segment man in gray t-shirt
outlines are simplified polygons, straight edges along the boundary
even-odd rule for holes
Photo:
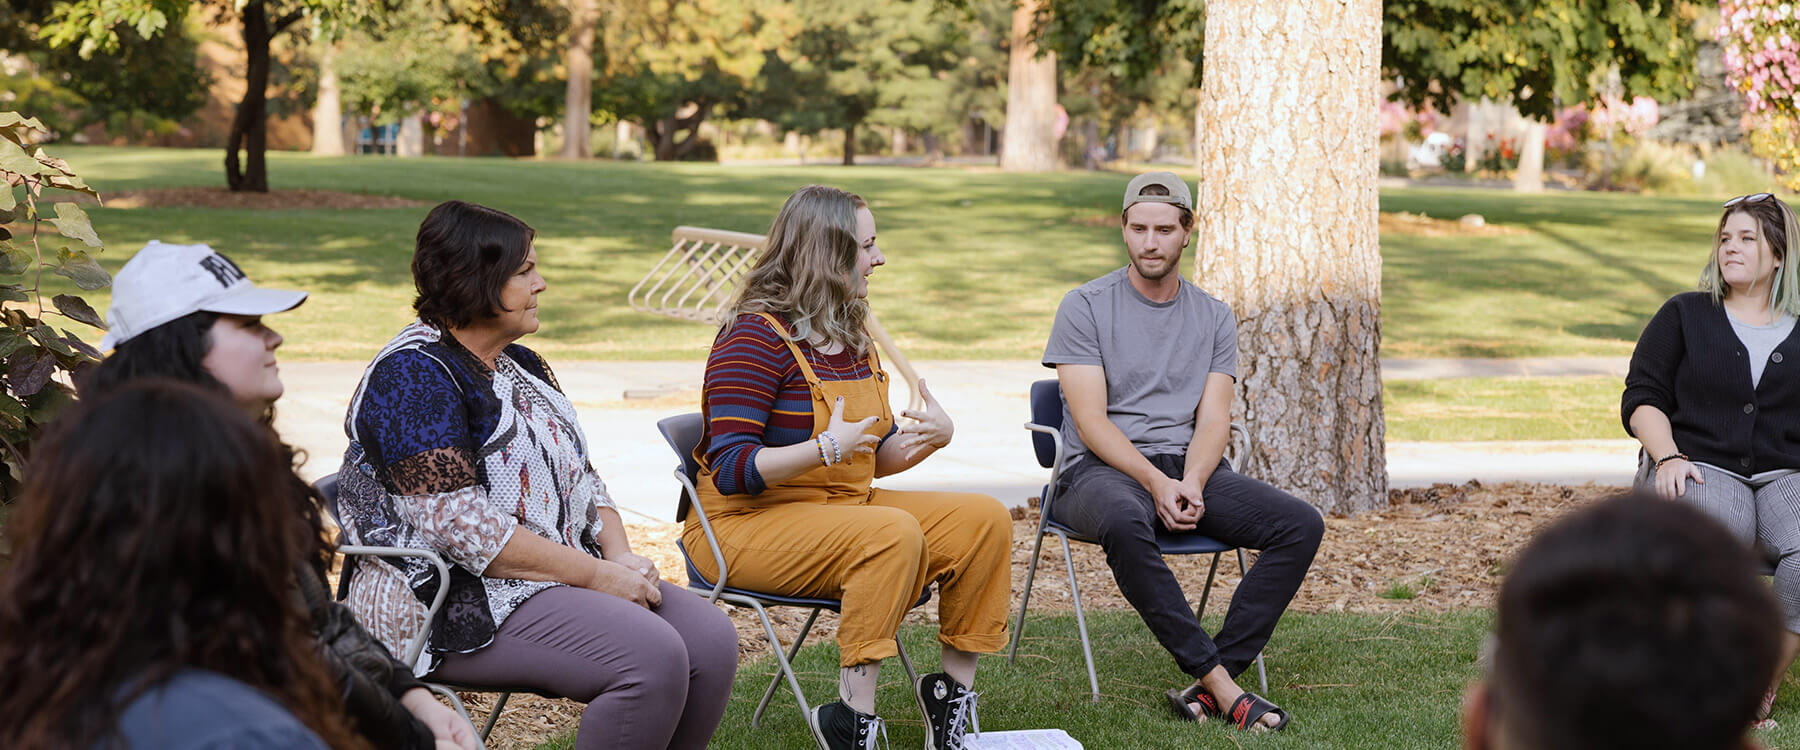
[[[1056,369],[1064,397],[1065,468],[1045,507],[1054,520],[1101,542],[1120,589],[1180,668],[1197,679],[1192,685],[1167,691],[1171,707],[1186,719],[1227,716],[1242,729],[1284,726],[1287,712],[1238,686],[1234,678],[1255,661],[1307,571],[1323,535],[1323,520],[1313,507],[1268,484],[1237,474],[1223,458],[1237,371],[1236,319],[1229,306],[1182,279],[1179,269],[1193,224],[1191,192],[1175,174],[1163,172],[1140,175],[1127,186],[1120,222],[1130,264],[1069,292],[1060,304],[1042,363]],[[1158,534],[1200,534],[1231,545],[1263,551],[1239,585],[1217,638],[1207,636],[1189,610],[1185,595],[1161,557]]]

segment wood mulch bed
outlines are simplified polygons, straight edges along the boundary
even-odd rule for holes
[[[1325,540],[1308,577],[1292,604],[1291,611],[1391,613],[1489,607],[1510,557],[1542,525],[1570,511],[1616,492],[1618,488],[1595,485],[1568,486],[1514,483],[1490,485],[1472,483],[1393,491],[1389,508],[1352,517],[1328,518]],[[578,726],[581,703],[515,695],[496,728],[490,746],[497,749],[529,748]],[[1097,545],[1074,545],[1075,565],[1085,609],[1127,609]],[[1059,544],[1047,538],[1031,603],[1033,615],[1072,610]],[[629,524],[634,550],[655,560],[667,577],[679,580],[685,567],[674,544],[681,531],[677,524]],[[1015,510],[1012,572],[1015,602],[1024,582],[1037,520],[1036,510]],[[741,661],[747,662],[768,652],[760,625],[750,611],[733,609],[729,612],[739,631]],[[1209,603],[1209,612],[1223,612],[1242,574],[1228,554],[1221,562]],[[1205,560],[1171,558],[1171,566],[1194,601],[1207,575]],[[795,634],[805,618],[799,610],[779,609],[770,612],[785,640]],[[815,626],[809,642],[827,641],[835,634],[836,618],[825,614]],[[935,623],[936,598],[908,616],[908,622]],[[464,695],[479,723],[492,696]]]

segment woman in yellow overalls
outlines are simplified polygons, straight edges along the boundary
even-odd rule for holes
[[[921,381],[924,409],[900,414],[908,423],[897,428],[887,400],[888,382],[864,326],[869,273],[886,261],[876,244],[874,218],[861,198],[832,188],[811,185],[791,195],[772,224],[765,251],[747,278],[731,319],[722,327],[708,360],[703,399],[708,434],[696,450],[702,466],[698,498],[711,520],[736,586],[786,595],[841,599],[839,700],[813,709],[811,720],[816,737],[826,749],[857,747],[882,730],[875,712],[875,686],[881,661],[898,653],[894,638],[899,622],[927,584],[938,583],[943,672],[922,675],[914,686],[932,748],[959,748],[973,717],[976,653],[999,651],[1005,644],[1010,591],[1011,516],[996,499],[976,494],[895,491],[872,488],[872,479],[908,469],[951,441],[952,422]],[[696,520],[690,516],[683,539],[701,573],[714,578],[718,570]]]

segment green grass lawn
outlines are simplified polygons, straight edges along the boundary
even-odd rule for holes
[[[1475,658],[1492,619],[1486,610],[1426,614],[1288,614],[1265,650],[1271,688],[1267,697],[1291,712],[1294,722],[1283,733],[1244,735],[1220,723],[1196,727],[1175,721],[1162,692],[1189,683],[1132,611],[1090,613],[1089,621],[1103,700],[1091,703],[1073,616],[1033,616],[1016,665],[1008,665],[1003,656],[982,658],[977,679],[983,730],[1060,727],[1091,750],[1211,747],[1441,749],[1460,746],[1458,714],[1463,688],[1480,675]],[[741,666],[727,714],[710,748],[812,748],[810,735],[784,682],[758,729],[750,726],[750,717],[775,666],[771,657]],[[897,660],[882,675],[877,710],[886,719],[891,747],[920,747],[923,739],[922,723]],[[810,701],[835,699],[837,647],[827,642],[804,648],[795,664]],[[1800,747],[1800,690],[1791,675],[1773,714],[1782,727],[1756,736],[1770,750]],[[902,638],[920,670],[935,671],[937,659],[934,631],[920,625],[902,628]],[[572,748],[571,734],[540,746],[538,750]],[[1239,681],[1255,690],[1253,671]]]
[[[1522,377],[1389,381],[1384,384],[1384,413],[1388,439],[1398,441],[1625,439],[1618,412],[1623,378],[1604,376],[1586,377]]]
[[[278,189],[328,189],[403,196],[430,202],[458,197],[511,211],[535,226],[549,292],[542,303],[545,328],[532,343],[558,359],[696,358],[704,355],[712,333],[706,327],[632,312],[625,294],[668,248],[670,229],[683,223],[762,233],[786,194],[806,183],[825,182],[858,192],[873,201],[888,265],[874,276],[872,303],[902,347],[914,358],[1027,358],[1039,356],[1056,304],[1067,290],[1124,262],[1117,233],[1107,225],[1124,179],[1116,174],[1009,175],[991,171],[886,167],[754,167],[696,164],[576,163],[440,158],[317,158],[302,154],[270,153],[271,184]],[[1528,234],[1478,237],[1383,236],[1385,357],[1623,354],[1661,299],[1692,284],[1717,212],[1716,201],[1591,193],[1521,196],[1494,190],[1437,188],[1382,191],[1382,208],[1452,219],[1469,212],[1529,230]],[[110,248],[101,260],[114,270],[148,239],[209,243],[232,256],[261,283],[306,288],[314,294],[305,307],[280,319],[288,357],[364,360],[407,320],[411,291],[408,262],[421,209],[263,211],[95,208],[93,221]],[[104,193],[154,187],[220,185],[220,154],[214,150],[65,147],[54,149]],[[103,311],[106,294],[91,299]]]

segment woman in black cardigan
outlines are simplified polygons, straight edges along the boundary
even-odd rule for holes
[[[1775,561],[1775,589],[1782,603],[1787,630],[1775,686],[1800,649],[1800,470],[1800,344],[1794,323],[1800,311],[1800,259],[1793,252],[1800,241],[1800,227],[1790,206],[1764,192],[1727,201],[1697,291],[1678,294],[1666,302],[1642,332],[1632,358],[1621,403],[1625,428],[1644,446],[1637,483],[1652,487],[1662,497],[1690,502],[1726,525],[1739,538]],[[1764,717],[1775,696],[1771,686],[1764,703]]]

